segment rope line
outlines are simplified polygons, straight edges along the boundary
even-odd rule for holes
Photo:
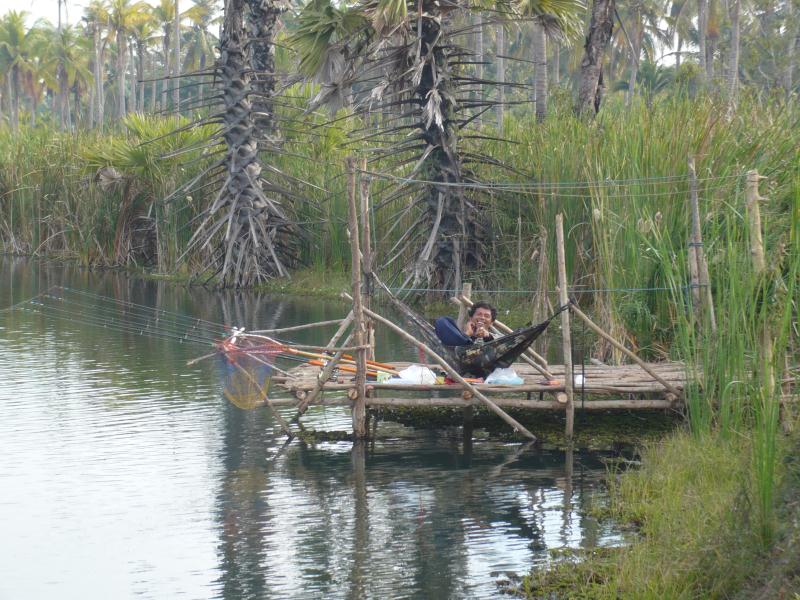
[[[532,182],[443,182],[399,176],[381,172],[364,170],[359,170],[363,175],[410,184],[421,184],[448,187],[507,190],[508,191],[529,191],[534,190],[551,191],[563,189],[578,189],[608,186],[626,186],[641,185],[651,183],[690,183],[689,175],[679,175],[624,179],[611,179],[588,181]],[[696,182],[724,181],[744,178],[741,174],[701,178],[697,178]]]
[[[671,291],[675,289],[694,289],[698,288],[709,287],[709,284],[686,284],[676,288],[667,286],[661,287],[642,287],[620,288],[569,288],[567,292],[571,294],[625,292]],[[392,293],[417,292],[417,293],[428,292],[435,292],[458,293],[462,290],[451,289],[429,288],[389,288]],[[521,290],[500,289],[496,290],[481,290],[477,293],[490,294],[527,294],[540,293],[540,290]],[[544,293],[551,294],[558,294],[559,290],[544,290]]]

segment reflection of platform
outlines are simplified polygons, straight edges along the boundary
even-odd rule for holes
[[[637,409],[645,410],[678,408],[683,400],[669,393],[663,385],[637,365],[608,366],[586,365],[583,372],[584,384],[580,384],[581,366],[576,367],[575,406],[578,410]],[[550,365],[549,369],[557,381],[557,385],[549,385],[540,374],[526,364],[516,363],[513,368],[525,381],[520,385],[497,385],[475,384],[476,388],[488,396],[499,406],[545,410],[563,410],[565,405],[557,401],[556,394],[564,391],[564,365]],[[461,407],[482,404],[474,398],[464,399],[461,385],[405,385],[388,383],[367,383],[367,406],[406,406],[411,407],[428,406]],[[271,398],[275,404],[294,404],[315,386],[320,367],[304,364],[291,370],[289,377],[273,377],[273,384],[294,395],[295,399]],[[676,389],[682,392],[687,382],[686,368],[681,362],[648,363],[648,367]],[[326,382],[323,389],[332,392],[348,392],[355,387],[350,376]],[[318,398],[313,405],[350,405],[348,394],[338,393]],[[390,363],[400,370],[411,364],[406,362]]]

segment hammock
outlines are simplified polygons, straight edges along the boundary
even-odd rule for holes
[[[568,307],[568,304],[561,307],[546,320],[538,324],[524,327],[490,341],[482,343],[475,343],[459,330],[454,320],[448,317],[438,319],[435,326],[432,325],[395,296],[389,292],[389,300],[419,332],[427,345],[441,356],[461,375],[471,375],[477,377],[487,377],[494,369],[509,367],[546,330],[552,319]]]

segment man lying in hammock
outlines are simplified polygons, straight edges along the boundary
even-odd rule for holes
[[[471,375],[477,377],[485,377],[497,368],[507,368],[544,332],[553,316],[541,323],[520,328],[508,334],[497,337],[493,336],[490,331],[498,312],[489,303],[480,302],[473,304],[468,314],[469,318],[462,332],[451,317],[442,317],[435,321],[435,332],[439,340],[447,349],[454,367],[463,375]]]

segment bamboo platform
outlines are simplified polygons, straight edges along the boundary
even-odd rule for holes
[[[603,365],[585,365],[584,383],[574,385],[576,410],[606,410],[621,409],[634,410],[679,409],[683,398],[676,397],[638,365],[607,366]],[[524,409],[565,411],[566,404],[558,400],[565,392],[564,365],[550,365],[549,369],[557,380],[550,385],[536,370],[524,363],[515,363],[514,368],[524,382],[519,385],[474,384],[475,388],[492,399],[498,406]],[[459,407],[478,406],[482,404],[459,384],[443,385],[416,385],[368,382],[366,386],[366,407]],[[273,384],[289,396],[285,398],[273,397],[274,405],[294,405],[315,388],[321,367],[303,364],[288,371],[289,376],[273,376]],[[351,406],[357,383],[351,375],[324,382],[323,393],[313,400],[310,406]],[[681,393],[687,384],[685,365],[677,362],[659,362],[646,365]],[[413,363],[391,362],[396,369],[403,369]],[[576,377],[581,375],[581,366],[575,368]]]

